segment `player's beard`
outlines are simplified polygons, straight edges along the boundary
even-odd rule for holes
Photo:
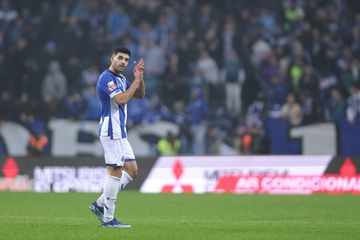
[[[121,73],[124,71],[125,67],[126,66],[118,65],[120,66],[116,69]]]
[[[126,66],[118,65],[113,65],[113,69],[117,72],[114,73],[119,74],[120,74],[124,71],[125,67]]]

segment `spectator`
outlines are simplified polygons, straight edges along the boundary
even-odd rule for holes
[[[161,84],[162,88],[159,94],[163,103],[169,108],[173,108],[174,104],[179,101],[187,102],[189,94],[189,89],[188,85],[184,80],[180,78],[178,70],[178,59],[177,55],[173,54],[172,55],[163,78],[163,83]]]
[[[301,106],[297,100],[296,97],[297,96],[293,93],[288,93],[287,95],[285,104],[282,106],[281,111],[281,115],[286,119],[287,119],[292,126],[297,126],[301,124],[303,116],[303,114]]]
[[[57,103],[65,98],[67,91],[67,85],[66,81],[67,81],[66,77],[63,72],[62,72],[60,67],[61,67],[60,63],[56,61],[52,61],[49,65],[47,74],[46,75],[43,81],[42,86],[42,94],[43,98],[46,96],[51,96],[55,103],[53,104],[57,104]]]
[[[296,30],[297,25],[300,24],[300,20],[303,19],[304,15],[305,15],[303,9],[299,6],[298,6],[296,2],[291,0],[289,1],[285,1],[284,3],[285,7],[285,11],[284,13],[286,21],[286,26],[290,32]]]
[[[266,84],[263,91],[266,99],[266,105],[271,109],[274,105],[278,104],[282,105],[284,103],[286,95],[286,88],[284,80],[282,79],[278,76],[275,76],[271,77],[270,82]]]
[[[66,98],[65,103],[65,117],[66,117],[73,120],[79,120],[83,114],[85,110],[86,106],[86,102],[85,101],[80,93],[76,91],[72,91]]]
[[[18,17],[18,11],[14,9],[10,6],[10,4],[8,0],[4,0],[1,2],[0,9],[0,22],[9,23],[17,19]]]
[[[38,134],[34,133],[36,134],[30,134],[30,137],[29,142],[27,146],[27,156],[29,157],[40,156],[45,154],[45,150],[48,143],[48,138],[46,135],[42,134]]]
[[[181,144],[181,143],[174,135],[171,131],[168,131],[166,137],[161,138],[158,142],[157,145],[157,150],[160,156],[174,156],[178,154],[180,150]]]
[[[296,93],[299,94],[300,90],[300,86],[303,74],[303,62],[301,58],[299,57],[297,57],[294,64],[290,67],[290,89]]]
[[[101,111],[100,102],[97,96],[96,88],[95,85],[91,85],[88,89],[84,94],[85,110],[84,109],[83,119],[88,120],[93,120],[97,121],[99,120],[101,115]]]
[[[262,38],[260,37],[258,37],[254,42],[252,46],[252,61],[255,66],[260,66],[263,62],[265,60],[270,56],[272,51],[271,46],[269,43]]]
[[[206,140],[206,154],[213,155],[218,155],[220,154],[222,142],[219,130],[215,127],[210,127],[207,129]]]
[[[339,89],[335,88],[334,87],[331,91],[331,96],[327,103],[326,110],[326,120],[334,122],[338,122],[344,118],[345,118],[346,106],[346,102],[343,98],[342,94]]]
[[[82,83],[82,87],[85,87],[96,86],[97,81],[99,76],[99,71],[96,64],[91,64],[91,65],[83,70],[81,74]]]
[[[211,106],[219,106],[223,102],[222,99],[223,87],[220,81],[219,71],[218,66],[215,60],[210,56],[208,51],[202,48],[199,58],[197,62],[197,70],[198,68],[200,74],[205,81],[206,87],[207,85],[208,94],[208,98]]]
[[[191,127],[191,132],[193,137],[192,152],[197,155],[205,154],[205,149],[204,142],[206,131],[207,126],[206,122],[208,115],[208,104],[203,95],[202,91],[198,88],[194,88],[191,93],[191,99],[187,107],[188,121]]]
[[[139,47],[139,51],[140,55],[144,58],[144,60],[147,64],[145,70],[145,74],[147,77],[147,96],[151,97],[159,92],[160,81],[160,77],[164,74],[166,68],[165,53],[163,48],[155,43],[154,40],[149,39],[141,42]]]
[[[264,98],[263,94],[258,94],[257,98],[251,103],[247,110],[245,121],[245,125],[247,129],[254,125],[261,126],[263,126],[263,121],[265,110],[265,105]]]
[[[360,90],[358,85],[357,84],[353,84],[350,88],[350,96],[348,99],[347,115],[347,119],[350,124],[354,124],[356,120],[359,116],[360,112]]]
[[[128,103],[127,114],[128,112],[128,117],[127,124],[128,128],[141,124],[141,123],[145,122],[145,120],[148,115],[148,105],[147,107],[148,101],[134,99]]]
[[[225,89],[226,103],[227,111],[233,116],[238,117],[241,112],[242,103],[241,100],[242,96],[241,95],[242,90],[242,86],[245,80],[245,73],[242,67],[239,59],[235,50],[232,50],[230,55],[229,60],[225,61],[225,64],[223,72],[223,77],[225,80]]]
[[[354,84],[359,84],[360,82],[360,67],[359,60],[357,59],[351,59],[351,62],[349,63],[344,63],[344,67],[343,71],[341,75],[341,79],[342,85],[345,90],[348,94],[350,94],[349,89],[350,91],[350,87]]]
[[[107,23],[108,32],[112,34],[113,39],[119,39],[128,31],[130,24],[130,19],[122,5],[115,3],[113,9],[112,7],[109,16],[108,14]]]

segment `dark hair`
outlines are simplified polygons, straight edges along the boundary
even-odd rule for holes
[[[121,53],[128,54],[129,56],[131,55],[131,51],[127,48],[123,46],[115,46],[113,50],[113,54],[116,54],[120,52]]]

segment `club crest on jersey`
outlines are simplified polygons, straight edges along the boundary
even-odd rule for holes
[[[108,91],[112,91],[116,89],[116,84],[112,81],[108,83],[107,82],[108,90]]]

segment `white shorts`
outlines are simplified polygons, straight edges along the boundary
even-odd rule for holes
[[[100,137],[100,140],[103,147],[105,160],[105,164],[108,166],[124,166],[124,163],[128,161],[133,161],[135,160],[135,156],[132,148],[127,139],[128,138],[118,139],[110,139],[110,137]]]

